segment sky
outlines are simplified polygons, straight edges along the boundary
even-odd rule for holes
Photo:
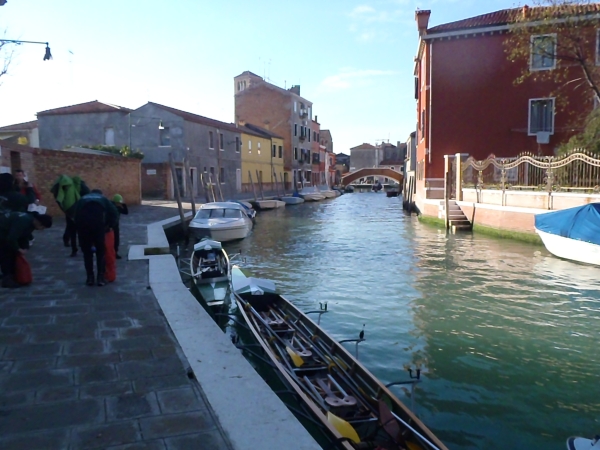
[[[413,73],[418,37],[414,16],[416,8],[432,10],[429,27],[520,5],[516,0],[306,0],[295,2],[287,0],[101,0],[9,0],[0,9],[0,35],[4,39],[49,42],[53,60],[43,61],[45,45],[27,44],[8,47],[14,51],[8,73],[0,78],[0,126],[34,120],[39,111],[96,100],[134,109],[150,101],[229,123],[234,121],[234,77],[248,70],[283,88],[300,85],[302,97],[313,103],[313,110],[322,128],[331,130],[335,153],[349,153],[349,149],[362,143],[405,142],[417,121]]]

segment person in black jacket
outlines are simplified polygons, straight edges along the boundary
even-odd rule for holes
[[[26,212],[29,204],[34,203],[36,200],[34,191],[31,186],[24,188],[25,194],[16,191],[14,185],[14,178],[12,174],[8,173],[2,173],[0,176],[0,211],[11,211]]]
[[[128,209],[127,205],[123,201],[123,197],[119,194],[115,194],[112,199],[112,201],[115,206],[116,207],[120,218],[120,215],[128,215]],[[116,257],[116,259],[122,259],[118,252],[119,247],[120,243],[120,225],[119,227],[120,219],[114,229],[114,246]]]
[[[26,253],[29,247],[29,238],[34,230],[42,230],[52,226],[52,217],[46,214],[7,211],[0,214],[0,269],[3,275],[2,277],[1,286],[7,288],[14,288],[20,286],[15,279],[17,253]]]
[[[94,189],[88,194],[81,197],[74,205],[74,220],[79,238],[79,244],[82,250],[84,257],[84,263],[87,276],[86,283],[88,286],[92,286],[96,283],[100,287],[106,285],[105,274],[105,234],[108,230],[118,225],[118,212],[114,204],[105,197],[100,190]],[[96,252],[97,279],[94,279],[94,268],[93,253]]]

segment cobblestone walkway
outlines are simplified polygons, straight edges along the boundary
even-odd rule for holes
[[[33,268],[34,282],[31,286],[13,290],[0,289],[0,446],[3,450],[74,449],[230,449],[230,445],[204,398],[201,388],[195,379],[187,377],[186,362],[148,284],[148,261],[118,260],[117,280],[104,287],[86,287],[82,255],[69,258],[70,249],[62,245],[64,219],[55,217],[55,227],[35,234],[36,240],[27,257]],[[178,215],[176,209],[157,206],[134,206],[121,222],[121,254],[126,258],[128,244],[146,244],[146,224]]]

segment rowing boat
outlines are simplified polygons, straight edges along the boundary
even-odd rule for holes
[[[369,448],[419,450],[448,450],[445,445],[385,386],[364,367],[342,345],[332,338],[318,325],[281,295],[277,294],[273,283],[269,280],[250,279],[235,265],[232,270],[232,286],[238,309],[255,337],[273,365],[283,376],[284,380],[294,391],[327,431],[332,441],[347,450]]]

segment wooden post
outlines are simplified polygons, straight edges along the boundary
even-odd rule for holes
[[[262,178],[260,175],[258,170],[256,170],[257,182],[259,185],[259,190],[261,197],[262,200],[264,200],[264,196],[262,182]]]
[[[201,173],[200,176],[200,180],[205,197],[206,203],[209,203],[210,201],[209,197],[207,184],[204,179],[204,173]]]
[[[444,155],[445,162],[444,191],[444,206],[445,212],[444,210],[445,220],[445,227],[448,231],[450,225],[449,224],[449,202],[451,183],[450,177],[451,175],[450,171],[451,157],[450,155]]]
[[[212,194],[213,202],[217,202],[215,194],[214,185],[212,178],[212,176],[209,172],[208,176],[210,188],[210,190]]]
[[[218,172],[215,176],[217,183],[217,189],[219,193],[220,199],[222,201],[224,201],[224,199],[221,188],[221,184],[219,175]]]
[[[461,154],[456,152],[455,159],[456,176],[455,181],[456,185],[455,186],[455,197],[456,201],[462,201],[463,197],[462,188],[462,173]]]
[[[276,195],[279,196],[279,185],[276,173],[277,172],[273,171],[273,174],[275,182],[275,187]],[[285,196],[284,192],[282,195],[283,196]]]
[[[187,239],[188,235],[188,230],[187,223],[185,220],[185,216],[183,210],[180,193],[179,184],[177,177],[176,170],[173,158],[171,153],[169,153],[169,160],[173,181],[178,207],[180,218],[182,223],[182,227],[184,235]]]
[[[254,200],[256,203],[257,199],[256,192],[251,173],[250,169],[249,172],[249,178],[251,183],[254,196]]]
[[[285,184],[284,177],[283,173],[280,173],[280,177],[281,181],[282,189],[283,196],[286,196],[286,192],[285,189],[286,189]]]
[[[184,157],[184,169],[186,173],[187,184],[189,188],[190,197],[193,216],[195,216],[196,212],[195,201],[194,190],[194,186],[192,178],[190,172],[189,162],[186,157],[185,159]]]

